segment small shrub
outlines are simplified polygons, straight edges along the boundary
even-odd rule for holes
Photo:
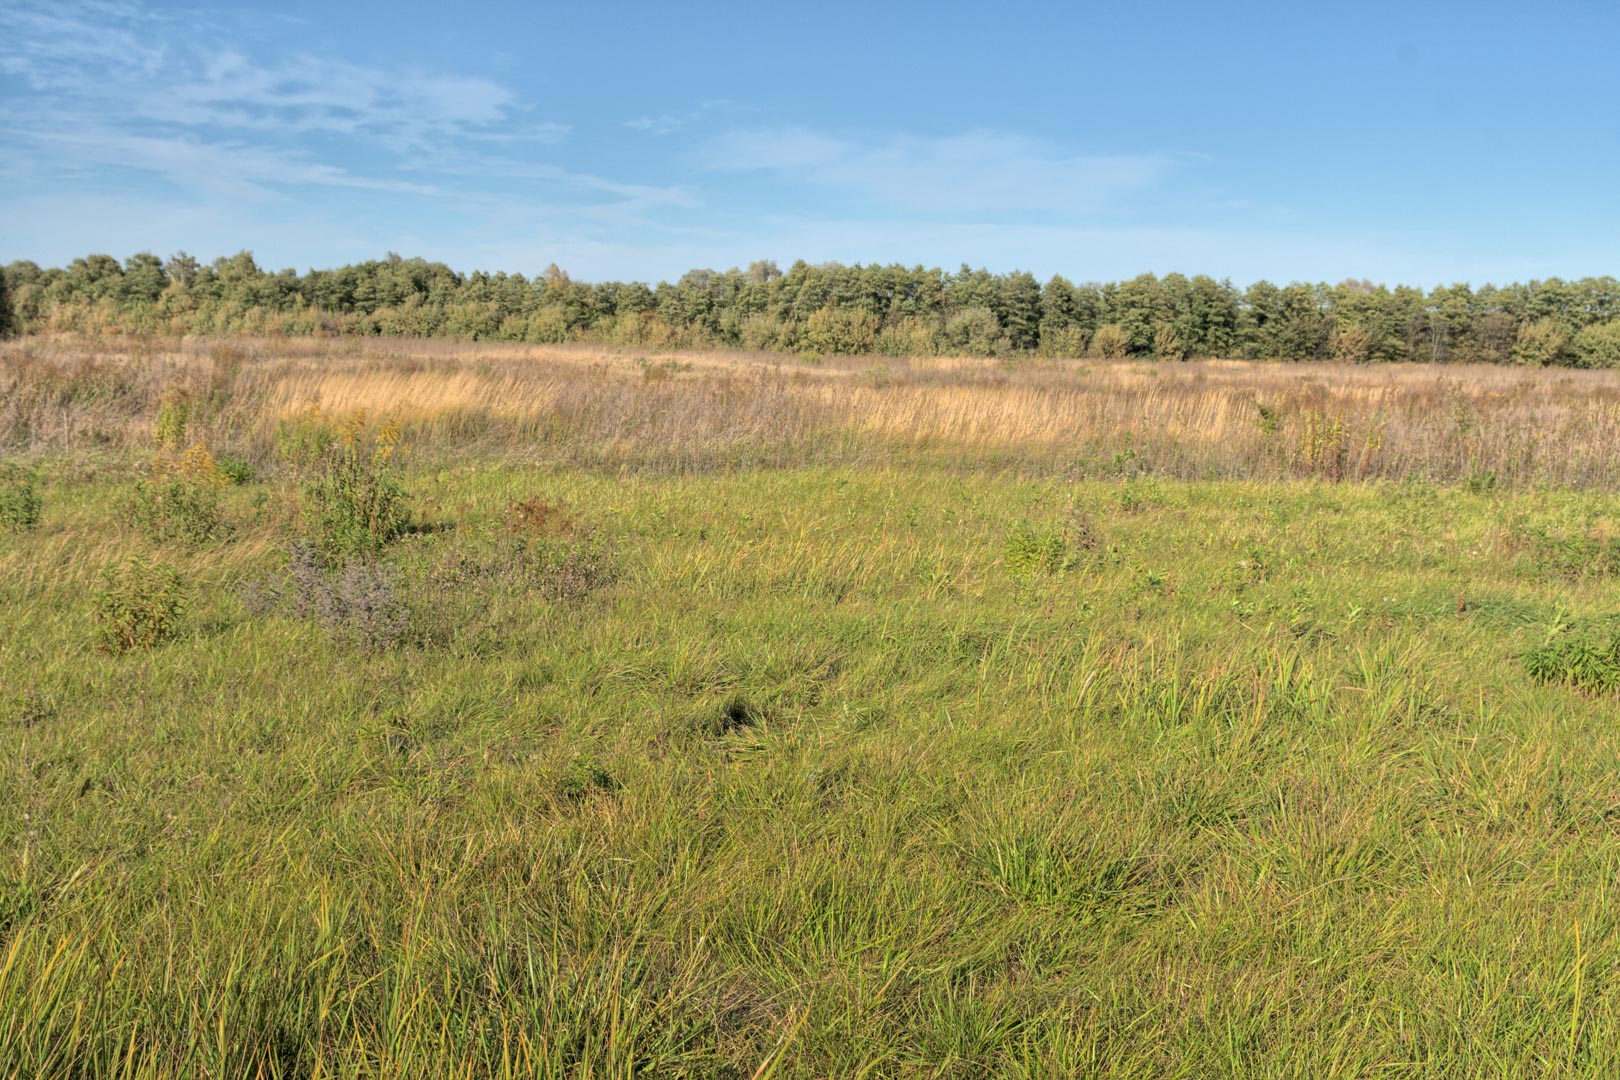
[[[345,559],[373,557],[404,533],[409,521],[408,496],[401,482],[397,458],[401,449],[399,429],[391,424],[373,429],[366,424],[364,413],[356,413],[339,430],[338,439],[327,447],[315,476],[305,486],[307,517],[314,531],[316,545],[328,560],[335,563]]]
[[[1072,564],[1065,538],[1061,530],[1049,527],[1037,528],[1026,520],[1021,522],[1009,532],[1003,547],[1003,562],[1014,579],[1025,579],[1039,575],[1053,575],[1068,569]]]
[[[138,482],[128,506],[131,520],[155,542],[177,540],[194,545],[200,545],[220,538],[227,532],[222,503],[222,491],[230,483],[205,445],[197,444],[178,456],[161,454],[153,460],[150,476]]]
[[[267,614],[283,606],[295,617],[310,619],[337,637],[370,650],[396,646],[408,637],[411,626],[410,612],[395,569],[385,565],[352,561],[334,569],[326,564],[313,544],[295,541],[290,550],[287,569],[281,581],[251,583],[241,593],[251,613]]]
[[[99,648],[110,653],[123,653],[131,650],[151,648],[173,637],[187,604],[183,579],[173,568],[133,558],[124,563],[105,568],[102,573],[102,585],[94,596]]]
[[[256,471],[252,464],[242,459],[231,456],[220,456],[215,460],[219,471],[232,486],[244,486],[253,482],[256,477]]]
[[[1086,356],[1091,338],[1084,328],[1076,325],[1053,326],[1044,324],[1040,331],[1039,353],[1044,356],[1060,358],[1079,358]]]
[[[39,523],[42,513],[42,501],[36,489],[34,478],[31,474],[20,472],[0,473],[0,526],[19,531],[32,529]]]
[[[1590,692],[1605,693],[1620,689],[1620,628],[1610,625],[1606,631],[1574,628],[1560,629],[1544,644],[1525,653],[1521,660],[1526,672],[1535,681],[1567,685]]]

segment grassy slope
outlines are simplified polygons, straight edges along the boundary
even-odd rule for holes
[[[852,1075],[1613,1075],[1619,1055],[1617,705],[1526,681],[1517,660],[1567,606],[1583,614],[1612,609],[1611,582],[1547,578],[1509,540],[1512,522],[1589,525],[1611,502],[1604,496],[1300,485],[1063,483],[919,471],[772,471],[680,480],[523,471],[491,463],[412,477],[425,518],[493,528],[510,499],[552,496],[617,537],[624,578],[578,605],[496,596],[443,647],[365,654],[289,617],[251,617],[227,586],[272,565],[283,542],[275,506],[222,547],[164,553],[192,576],[198,598],[178,642],[120,659],[91,651],[87,594],[96,566],[146,544],[116,529],[106,480],[48,486],[45,523],[0,545],[0,1076],[151,1074],[494,1075]],[[1071,502],[1087,510],[1100,545],[1063,572],[1014,580],[1002,552],[1017,521],[1072,528]]]

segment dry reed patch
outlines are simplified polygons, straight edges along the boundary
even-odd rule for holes
[[[196,403],[199,432],[220,446],[267,447],[277,421],[314,405],[335,416],[360,410],[405,424],[418,444],[451,446],[474,436],[486,447],[546,445],[552,453],[600,462],[730,460],[788,462],[878,458],[922,447],[1093,472],[1117,458],[1169,476],[1465,479],[1493,473],[1497,482],[1611,486],[1620,478],[1610,449],[1620,438],[1620,373],[1484,367],[1289,365],[1212,360],[1173,364],[1119,361],[840,357],[812,369],[780,355],[718,352],[670,353],[591,346],[538,346],[438,341],[284,339],[152,341],[62,338],[0,344],[0,444],[23,450],[144,447],[163,396],[180,387]],[[645,378],[648,364],[660,364],[661,378]]]

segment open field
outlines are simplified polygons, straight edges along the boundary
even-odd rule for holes
[[[176,386],[190,389],[199,434],[259,461],[270,460],[276,421],[315,403],[334,415],[359,408],[399,420],[420,451],[497,452],[537,463],[684,472],[770,465],[869,465],[898,459],[1093,478],[1145,471],[1169,478],[1420,479],[1611,488],[1620,483],[1620,372],[1407,365],[1267,365],[1214,361],[1180,363],[1033,360],[834,358],[812,366],[776,355],[727,352],[685,354],[429,342],[294,339],[229,341],[26,341],[0,345],[0,444],[37,450],[146,448],[162,394]]]
[[[287,342],[91,345],[56,341],[0,349],[0,443],[38,475],[39,522],[0,534],[0,1077],[199,1076],[1612,1076],[1620,1066],[1620,704],[1612,694],[1532,678],[1524,654],[1615,614],[1620,527],[1613,494],[1620,379],[1596,372],[847,360],[811,366],[741,356]],[[373,559],[314,561],[320,462],[298,457],[302,435],[357,408],[397,421],[412,451],[380,465],[409,494],[410,525]],[[189,602],[160,643],[119,653],[98,648],[101,571],[135,554],[172,567]],[[136,500],[157,437],[241,463],[208,529],[154,531]]]

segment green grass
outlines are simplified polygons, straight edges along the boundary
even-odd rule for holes
[[[408,474],[419,526],[391,555],[439,625],[397,648],[363,649],[284,609],[254,615],[235,586],[273,572],[298,526],[291,482],[252,483],[225,493],[230,538],[203,547],[153,546],[108,512],[127,483],[46,467],[40,525],[0,540],[0,1076],[1481,1076],[1614,1075],[1620,1066],[1620,769],[1616,699],[1530,678],[1519,659],[1573,619],[1598,619],[1620,607],[1614,579],[1546,563],[1536,537],[1598,535],[1613,500],[1602,494],[1220,483],[1065,483],[934,470],[774,470],[676,479],[528,469],[492,462]],[[435,586],[432,567],[501,545],[510,502],[560,499],[578,524],[610,539],[618,577],[607,589],[562,598],[474,576]],[[192,600],[174,641],[118,657],[97,652],[92,595],[101,566],[141,553],[187,576]]]

